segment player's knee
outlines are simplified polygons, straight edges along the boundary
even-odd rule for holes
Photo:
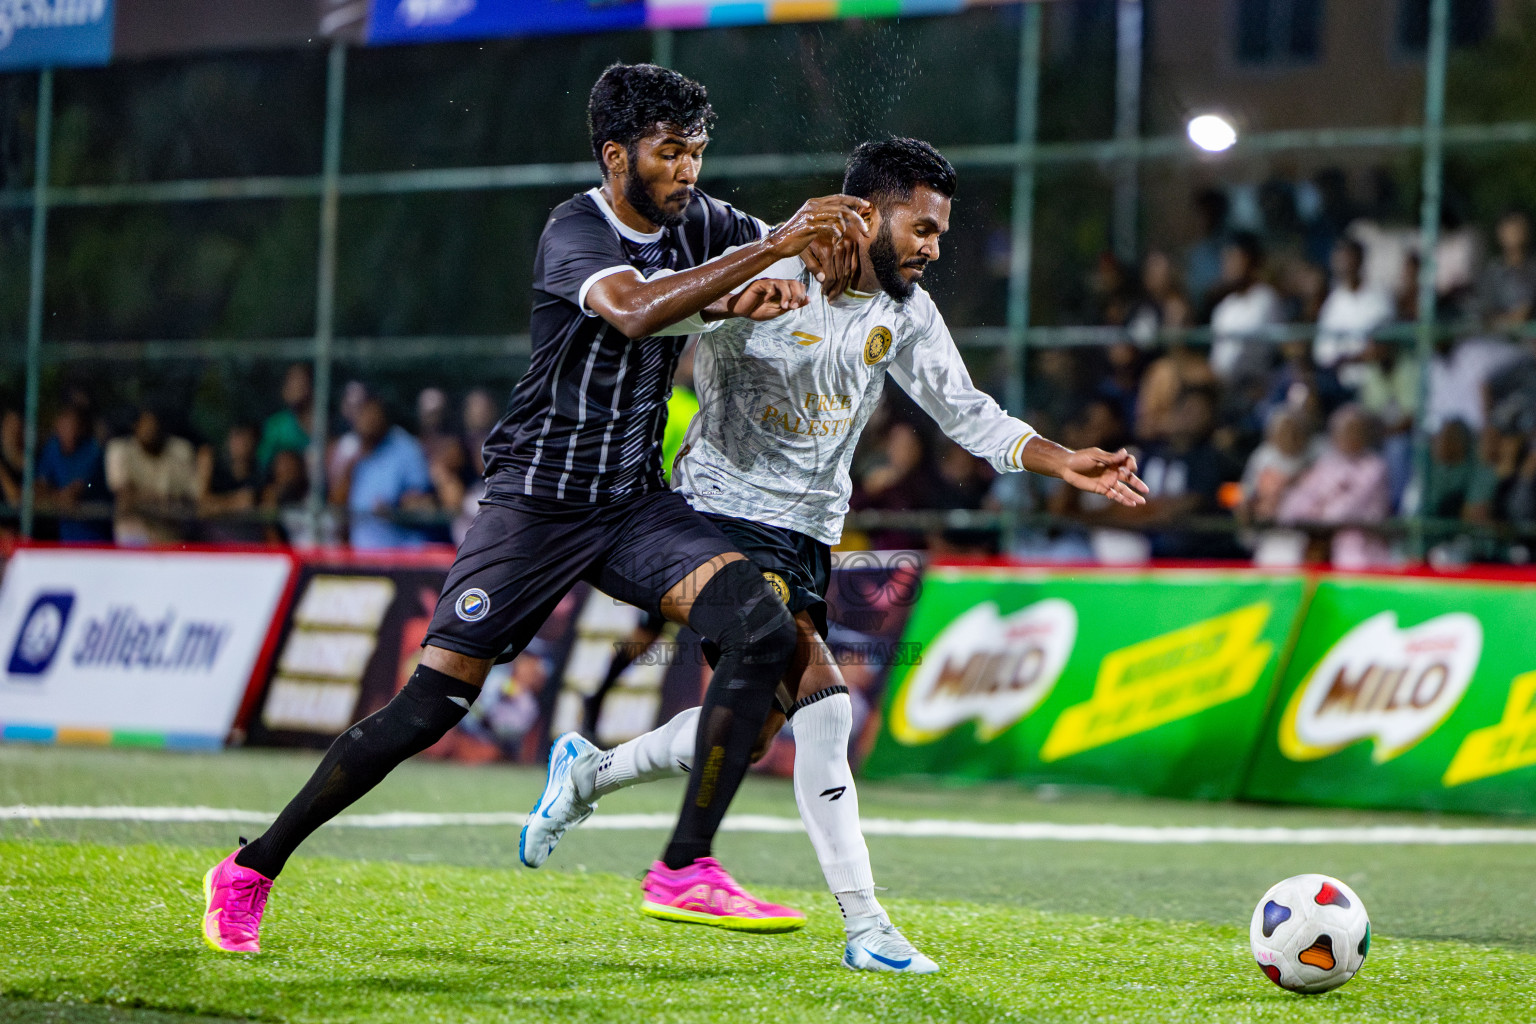
[[[730,562],[719,570],[700,593],[690,617],[690,625],[719,646],[722,660],[732,656],[744,664],[763,667],[773,672],[751,673],[773,678],[764,685],[775,686],[796,652],[798,632],[794,619],[751,562],[743,559]]]

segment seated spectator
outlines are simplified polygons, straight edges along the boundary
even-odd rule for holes
[[[423,529],[392,522],[388,517],[397,512],[428,511],[434,508],[431,475],[420,443],[400,426],[390,424],[383,404],[378,398],[365,399],[358,416],[357,431],[361,444],[360,454],[345,485],[345,506],[350,514],[350,537],[353,548],[372,549],[421,546],[429,539]]]
[[[1141,476],[1150,489],[1146,506],[1133,510],[1110,506],[1087,517],[1091,523],[1108,527],[1153,531],[1144,543],[1144,556],[1160,558],[1226,557],[1233,549],[1228,538],[1179,528],[1191,517],[1218,514],[1218,495],[1223,483],[1222,458],[1210,441],[1216,423],[1217,397],[1211,389],[1195,389],[1182,393],[1171,416],[1168,439],[1149,445],[1141,461]],[[1128,552],[1122,552],[1116,560],[1133,561]]]
[[[1372,333],[1390,322],[1393,317],[1393,300],[1387,293],[1368,286],[1363,279],[1364,249],[1359,243],[1350,239],[1340,239],[1334,246],[1331,258],[1333,285],[1317,316],[1317,332],[1311,349],[1317,367],[1334,371],[1343,363],[1361,359],[1366,353]]]
[[[1279,503],[1277,521],[1288,524],[1337,524],[1352,527],[1332,532],[1330,561],[1338,568],[1351,569],[1387,564],[1391,555],[1386,545],[1377,535],[1354,526],[1382,521],[1390,512],[1390,494],[1386,462],[1371,446],[1373,422],[1357,405],[1350,404],[1338,409],[1329,420],[1329,447],[1296,482]]]
[[[936,466],[937,485],[928,503],[930,508],[943,510],[981,510],[996,475],[988,465],[948,438],[943,438]],[[939,532],[929,532],[928,547],[935,552],[966,554],[987,554],[995,552],[995,540],[992,530],[950,529]]]
[[[1179,284],[1173,262],[1165,251],[1152,251],[1144,260],[1142,272],[1142,295],[1132,308],[1126,323],[1127,334],[1135,344],[1145,348],[1155,344],[1161,332],[1183,330],[1192,324],[1193,319],[1189,301]]]
[[[1276,410],[1283,408],[1309,408],[1318,414],[1312,422],[1319,422],[1349,397],[1332,371],[1321,369],[1314,364],[1311,357],[1311,347],[1306,341],[1287,341],[1278,348],[1282,362],[1268,375],[1264,397],[1248,412],[1246,428],[1252,437]],[[1245,410],[1240,408],[1233,411],[1240,414]]]
[[[1165,354],[1151,364],[1143,375],[1136,403],[1135,438],[1146,445],[1165,440],[1170,436],[1172,419],[1181,396],[1193,390],[1214,390],[1219,386],[1208,360],[1182,343],[1172,344]]]
[[[1476,295],[1476,312],[1486,324],[1496,329],[1516,326],[1529,320],[1536,302],[1536,261],[1530,254],[1530,221],[1523,211],[1513,210],[1504,214],[1496,224],[1495,235],[1498,251],[1484,267],[1477,280]]]
[[[1411,350],[1397,344],[1373,341],[1367,350],[1366,358],[1356,366],[1357,401],[1380,425],[1384,434],[1382,452],[1388,463],[1394,509],[1400,508],[1412,473],[1412,431],[1415,411],[1419,400],[1419,365]]]
[[[260,490],[259,507],[264,514],[263,534],[269,543],[288,545],[314,539],[314,532],[303,508],[310,489],[305,463],[301,453],[291,450],[281,450],[275,454],[264,485]]]
[[[340,486],[349,477],[360,450],[361,444],[355,429],[358,415],[363,403],[368,398],[368,392],[363,382],[352,380],[344,386],[338,409],[340,420],[346,426],[330,443],[326,458],[325,478],[331,482],[329,500],[332,505],[344,504],[344,499],[336,496],[342,493]]]
[[[258,468],[265,472],[278,451],[294,451],[302,453],[309,447],[314,396],[312,371],[309,363],[294,363],[287,368],[281,390],[282,409],[268,417],[264,425],[257,453]]]
[[[1491,424],[1481,429],[1477,451],[1477,459],[1468,487],[1462,518],[1469,523],[1484,525],[1507,520],[1508,502],[1524,454],[1525,438],[1517,433],[1504,431]]]
[[[37,467],[37,496],[41,505],[63,511],[70,510],[83,503],[105,502],[109,500],[101,446],[88,432],[85,418],[78,408],[68,405],[55,417],[53,433],[43,445]],[[64,542],[87,543],[109,540],[111,532],[105,520],[60,519],[58,523],[59,539]]]
[[[1427,404],[1423,414],[1422,429],[1435,432],[1447,421],[1457,419],[1464,421],[1475,431],[1481,430],[1487,420],[1486,385],[1492,376],[1520,359],[1522,352],[1518,346],[1494,339],[1473,338],[1457,342],[1446,339],[1437,343],[1435,353],[1428,370]]]
[[[1137,401],[1141,386],[1144,367],[1144,352],[1126,341],[1108,347],[1106,354],[1107,367],[1096,390],[1095,401],[1109,402],[1118,421],[1123,424],[1135,422]]]
[[[483,445],[500,417],[501,413],[500,407],[493,395],[485,388],[476,388],[467,394],[464,401],[462,416],[464,445],[469,455],[471,468],[476,478],[484,476]]]
[[[187,537],[186,522],[198,497],[199,484],[195,451],[187,439],[166,435],[157,412],[145,408],[138,413],[131,436],[112,439],[106,448],[105,463],[107,483],[115,499],[114,538],[119,545],[138,546],[183,540]]]
[[[0,412],[0,505],[16,508],[21,505],[25,460],[24,435],[24,421],[20,412],[12,408],[7,408]]]
[[[1269,523],[1276,520],[1281,501],[1291,486],[1308,466],[1314,455],[1306,416],[1300,410],[1282,407],[1270,415],[1264,441],[1251,455],[1244,469],[1241,481],[1242,500],[1236,511],[1241,520],[1252,523]]]
[[[206,444],[198,450],[199,514],[206,518],[217,519],[223,517],[237,518],[256,509],[260,497],[259,477],[256,465],[258,434],[255,427],[249,424],[236,424],[230,429],[221,452]],[[207,539],[219,541],[259,541],[265,539],[265,530],[257,523],[249,519],[242,522],[210,523],[206,528]]]
[[[1219,379],[1228,383],[1261,376],[1270,363],[1270,350],[1264,335],[1267,329],[1282,322],[1282,303],[1275,289],[1263,281],[1264,253],[1259,239],[1250,232],[1240,232],[1232,237],[1223,250],[1222,271],[1225,294],[1215,305],[1211,317],[1213,340],[1210,355],[1211,368]]]
[[[850,506],[854,510],[912,511],[930,508],[935,492],[933,478],[928,468],[922,438],[914,426],[897,419],[887,429],[864,474],[856,483]],[[923,535],[917,531],[881,528],[869,532],[869,546],[874,549],[891,550],[923,547]]]
[[[1473,476],[1477,465],[1472,448],[1472,433],[1462,420],[1450,420],[1434,436],[1430,449],[1431,459],[1428,478],[1424,487],[1420,507],[1423,514],[1435,518],[1458,519],[1462,517]]]
[[[440,387],[426,387],[419,392],[417,402],[418,431],[416,436],[429,462],[442,456],[444,449],[460,446],[461,442],[457,436],[445,429],[447,415],[447,396]]]

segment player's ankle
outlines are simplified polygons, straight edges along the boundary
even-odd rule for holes
[[[834,892],[834,897],[837,901],[844,920],[846,930],[851,935],[876,927],[883,920],[887,919],[884,909],[875,897],[873,887],[866,889]]]
[[[571,782],[579,798],[589,803],[595,799],[596,773],[602,751],[588,750],[578,756],[571,766],[570,773]]]

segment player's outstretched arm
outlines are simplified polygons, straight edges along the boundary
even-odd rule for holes
[[[696,314],[783,259],[798,256],[818,238],[834,242],[847,236],[861,237],[865,230],[864,216],[869,205],[865,200],[840,194],[809,200],[787,221],[761,240],[744,246],[723,257],[679,273],[642,280],[638,275],[614,274],[597,281],[587,293],[586,305],[631,338],[645,337]]]
[[[1026,470],[1044,475],[1057,477],[1081,490],[1102,494],[1121,505],[1132,508],[1146,504],[1147,485],[1136,475],[1137,464],[1134,456],[1124,449],[1111,453],[1099,448],[1069,449],[1035,434],[1030,438],[1023,449],[1021,460]]]

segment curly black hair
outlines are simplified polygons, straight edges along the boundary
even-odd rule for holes
[[[865,142],[855,149],[848,160],[843,187],[844,194],[866,199],[883,208],[910,200],[915,188],[925,186],[946,197],[952,197],[957,187],[956,171],[945,158],[927,142],[909,138],[892,138]]]
[[[602,167],[602,146],[609,141],[617,142],[632,154],[636,142],[663,124],[679,128],[690,135],[709,130],[716,118],[704,86],[673,70],[651,64],[626,65],[616,62],[604,71],[592,88],[588,110],[588,124],[594,157]]]

